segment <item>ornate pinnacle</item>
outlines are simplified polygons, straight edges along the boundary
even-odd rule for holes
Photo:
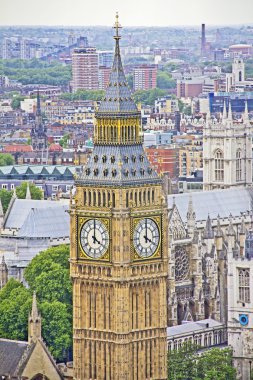
[[[118,20],[119,16],[117,11],[116,14],[116,19],[115,23],[113,27],[114,28],[116,32],[114,36],[115,41],[116,40],[118,40],[122,37],[119,34],[119,29],[122,28]]]

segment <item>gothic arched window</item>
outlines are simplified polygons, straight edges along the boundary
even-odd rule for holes
[[[215,163],[215,180],[218,181],[224,181],[224,158],[223,153],[221,150],[217,150],[215,153],[214,157]]]
[[[249,303],[250,301],[250,273],[249,269],[239,269],[239,301],[245,303]]]
[[[241,151],[239,150],[237,150],[236,155],[236,181],[241,181],[242,177],[242,164]]]

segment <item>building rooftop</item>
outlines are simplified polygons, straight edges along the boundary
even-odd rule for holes
[[[210,328],[219,327],[224,327],[224,324],[220,322],[210,318],[206,319],[195,322],[187,322],[177,326],[168,327],[167,330],[167,336],[169,339],[174,337],[178,335],[188,334],[192,333],[201,332],[206,329]]]
[[[253,187],[249,188],[235,188],[215,190],[210,191],[194,192],[191,193],[194,210],[196,214],[196,221],[202,221],[207,219],[208,213],[211,219],[217,218],[218,214],[222,218],[227,217],[231,214],[234,216],[241,216],[242,213],[247,213],[252,207],[251,205],[253,201]],[[186,215],[187,213],[190,194],[188,193],[181,194],[168,195],[168,204],[170,209],[175,202],[183,221],[187,221]]]

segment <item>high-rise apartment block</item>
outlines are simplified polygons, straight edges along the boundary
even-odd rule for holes
[[[75,92],[79,89],[90,90],[94,90],[98,89],[98,54],[96,48],[90,47],[86,47],[84,48],[77,48],[73,50],[72,57],[72,91]]]
[[[105,90],[109,82],[110,75],[111,71],[111,68],[104,66],[99,66],[99,75],[98,73],[99,79],[99,89],[101,90]]]
[[[98,52],[99,56],[99,66],[103,66],[111,69],[113,63],[114,53],[113,51],[100,51]]]
[[[156,87],[157,73],[157,65],[143,65],[136,67],[134,70],[134,76],[133,80],[134,86],[134,91],[141,90],[148,90]]]

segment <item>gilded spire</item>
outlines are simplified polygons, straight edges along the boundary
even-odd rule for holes
[[[99,109],[97,113],[97,118],[102,114],[106,116],[117,113],[117,117],[121,114],[131,114],[128,116],[132,116],[134,112],[134,114],[139,116],[139,113],[135,104],[124,73],[120,52],[119,41],[121,37],[119,34],[119,30],[121,27],[118,20],[118,14],[116,14],[116,20],[114,25],[115,33],[114,37],[115,41],[115,49],[113,65],[112,67],[108,85],[106,89],[105,97],[101,102]]]
[[[119,22],[118,20],[119,18],[118,12],[116,12],[116,18],[115,23],[113,27],[115,29],[115,33],[114,38],[116,40],[118,40],[122,37],[119,34],[119,29],[123,28],[122,27]]]

